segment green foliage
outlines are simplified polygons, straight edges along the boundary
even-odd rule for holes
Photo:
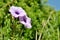
[[[47,5],[44,5],[44,2],[46,2],[47,0],[30,0],[28,1],[28,0],[0,0],[0,40],[35,40],[38,39],[38,40],[41,39],[41,40],[59,40],[59,29],[60,27],[59,26],[60,25],[60,12],[57,12],[51,7]],[[12,17],[12,15],[9,13],[9,8],[10,8],[10,6],[14,5],[14,6],[19,6],[19,7],[22,7],[26,11],[27,14],[31,19],[32,22],[31,24],[32,24],[32,28],[30,29],[25,28],[23,25],[19,23],[19,21],[18,18],[14,18],[14,17]],[[38,36],[36,37],[36,35]],[[43,4],[42,1],[43,1]],[[41,38],[40,38],[41,35]],[[59,23],[58,22],[59,22]],[[36,32],[37,31],[37,32]],[[36,33],[37,33],[37,34]]]

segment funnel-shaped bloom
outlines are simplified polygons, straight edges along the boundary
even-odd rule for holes
[[[26,12],[20,7],[11,6],[9,10],[9,11],[12,15],[13,16],[16,18],[19,17],[20,23],[21,23],[27,28],[31,28],[32,27],[31,24],[31,18],[27,17]]]
[[[26,15],[26,12],[20,7],[11,6],[9,10],[9,11],[12,15],[13,16],[16,18],[20,16],[22,16]]]
[[[31,18],[30,18],[26,16],[21,16],[23,17],[19,17],[20,23],[21,23],[27,28],[32,28],[31,23]]]

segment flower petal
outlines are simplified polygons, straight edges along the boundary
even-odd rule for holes
[[[23,19],[22,21],[23,18],[24,17],[20,18],[22,17],[19,17],[20,23],[21,23],[27,28],[32,28],[31,23],[31,18],[30,18],[26,16],[26,23]]]
[[[11,11],[12,16],[17,17],[26,15],[26,12],[20,7],[11,6],[9,10],[10,13]]]

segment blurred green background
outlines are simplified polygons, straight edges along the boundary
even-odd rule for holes
[[[59,31],[60,26],[60,11],[57,11],[52,7],[48,5],[46,5],[46,2],[49,0],[0,0],[0,40],[60,40],[60,34],[59,36],[60,30]],[[30,29],[25,28],[22,24],[19,23],[19,19],[17,18],[12,17],[11,12],[10,14],[9,9],[12,5],[16,6],[21,7],[25,10],[29,18],[30,17],[32,22],[31,25],[32,23],[32,28]]]

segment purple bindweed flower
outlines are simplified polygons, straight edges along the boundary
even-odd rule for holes
[[[12,15],[13,16],[16,18],[20,16],[22,16],[26,15],[26,12],[20,7],[11,6],[9,10],[9,11]]]
[[[26,16],[21,16],[23,17],[19,17],[20,23],[21,23],[27,28],[32,28],[31,23],[31,18],[30,18]]]
[[[12,15],[13,16],[16,18],[19,17],[20,23],[21,23],[27,28],[32,28],[31,23],[31,18],[27,17],[26,12],[20,7],[11,6],[9,10],[9,11]]]

